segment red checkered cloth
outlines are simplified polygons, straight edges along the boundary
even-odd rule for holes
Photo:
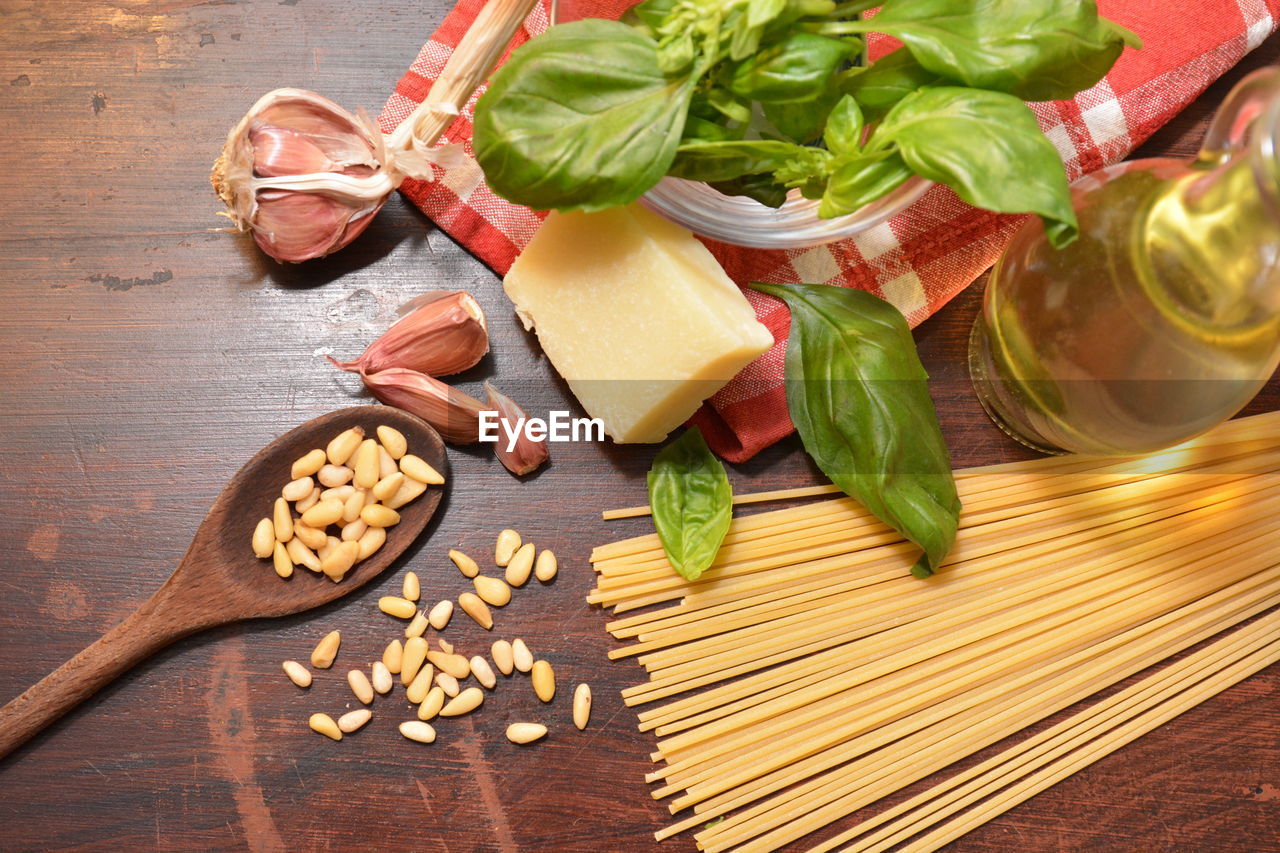
[[[1145,43],[1143,51],[1126,50],[1105,80],[1069,101],[1032,104],[1044,132],[1060,151],[1071,179],[1121,159],[1274,31],[1280,14],[1280,0],[1201,0],[1185,11],[1151,0],[1098,0],[1101,14],[1135,31]],[[734,282],[829,283],[865,289],[894,303],[914,326],[934,313],[990,266],[1023,218],[974,210],[945,188],[936,185],[904,213],[851,239],[820,247],[796,250],[758,250],[705,241]],[[440,227],[498,273],[504,275],[546,215],[507,202],[490,191],[470,151],[474,101],[482,87],[441,141],[463,143],[469,158],[460,166],[440,171],[435,182],[406,181],[403,193]],[[783,360],[789,325],[788,309],[772,297],[744,291],[759,317],[774,335],[777,344],[706,403],[694,418],[715,450],[730,461],[743,461],[792,432],[783,389]],[[483,0],[460,0],[399,82],[378,119],[388,133],[424,98],[452,51],[483,4]],[[543,4],[531,13],[513,43],[518,46],[548,27],[548,7]],[[612,0],[583,0],[584,10],[597,17],[618,17],[629,3]]]

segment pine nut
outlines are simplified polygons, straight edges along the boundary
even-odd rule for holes
[[[511,675],[514,670],[514,660],[512,647],[511,643],[505,640],[499,640],[492,643],[491,652],[494,662],[503,675]]]
[[[477,595],[467,592],[458,596],[458,603],[462,610],[478,624],[487,630],[491,630],[493,625],[492,616],[487,606]]]
[[[461,689],[457,679],[445,672],[438,672],[435,677],[435,682],[448,697],[456,697],[459,693]]]
[[[555,694],[555,682],[553,670],[549,663],[544,660],[538,659],[533,665],[531,673],[532,684],[536,695],[543,703],[552,701]]]
[[[379,468],[379,480],[387,478],[392,474],[398,472],[398,465],[385,448],[378,446]]]
[[[326,535],[326,543],[315,550],[322,562],[329,557],[338,546],[342,544],[340,538],[330,535]]]
[[[331,580],[340,581],[356,562],[359,555],[359,544],[355,542],[342,542],[325,558],[321,562],[321,569]]]
[[[427,652],[427,660],[443,671],[456,678],[461,679],[467,678],[471,671],[467,658],[460,655],[432,650]]]
[[[303,542],[301,538],[295,536],[285,547],[290,560],[296,564],[304,566],[310,570],[318,573],[321,569],[321,562],[317,555]]]
[[[535,557],[535,549],[533,543],[524,543],[511,558],[506,567],[505,576],[507,583],[516,587],[522,586],[529,580]]]
[[[342,517],[343,504],[340,500],[332,499],[323,499],[304,513],[301,518],[307,526],[322,530]]]
[[[437,641],[440,649],[447,654],[453,654],[454,648],[452,644],[447,641],[441,636]]]
[[[484,691],[477,687],[471,687],[464,690],[444,705],[440,712],[440,716],[445,717],[457,716],[471,712],[480,706],[484,700]]]
[[[516,552],[521,546],[521,537],[517,531],[510,529],[504,529],[499,533],[495,548],[495,564],[501,567],[507,566]]]
[[[364,436],[363,427],[355,426],[337,435],[326,447],[326,455],[329,463],[336,466],[344,465],[359,446]]]
[[[427,648],[427,641],[419,637],[408,639],[404,646],[400,675],[402,684],[407,685],[411,683],[416,676],[426,658]]]
[[[495,688],[496,684],[496,677],[492,669],[484,658],[480,656],[473,656],[469,661],[469,665],[471,672],[475,677],[478,682],[486,688],[491,689]]]
[[[411,571],[405,573],[402,584],[403,597],[408,600],[416,602],[420,601],[421,591],[421,586],[419,578],[415,572]]]
[[[397,510],[421,496],[427,489],[427,485],[407,477],[396,495],[382,503],[391,509]]]
[[[420,720],[402,722],[399,726],[400,733],[406,738],[420,743],[429,744],[434,742],[436,738],[436,731],[427,723]]]
[[[372,716],[371,711],[365,708],[361,708],[346,713],[339,717],[337,721],[337,725],[340,731],[346,733],[352,733],[358,730],[368,723]]]
[[[274,569],[277,575],[282,578],[287,578],[291,576],[293,572],[294,564],[289,556],[285,545],[278,541],[274,544],[273,555],[273,563]]]
[[[509,603],[512,595],[510,586],[502,579],[479,575],[472,580],[476,593],[485,603],[501,607]]]
[[[392,640],[386,647],[383,652],[382,661],[390,673],[394,675],[401,672],[403,656],[403,648],[402,643],[398,640]]]
[[[578,730],[585,730],[589,721],[591,710],[592,700],[590,688],[586,683],[579,683],[575,689],[572,706],[573,710],[573,721]]]
[[[420,705],[417,713],[419,719],[425,721],[433,719],[439,712],[443,706],[446,698],[445,694],[442,688],[438,686],[433,686],[428,692],[426,697]]]
[[[423,702],[432,686],[434,671],[433,666],[426,666],[420,670],[406,690],[406,697],[410,703],[417,704]]]
[[[431,627],[438,631],[443,630],[448,624],[453,613],[454,607],[453,602],[447,599],[439,602],[430,609],[428,616],[428,621]]]
[[[455,550],[449,550],[448,555],[451,560],[463,575],[469,578],[473,578],[477,576],[479,572],[478,567],[474,560],[462,552]]]
[[[285,500],[291,502],[295,502],[304,498],[311,494],[314,487],[314,480],[309,476],[290,481],[282,488],[281,497]]]
[[[374,662],[371,667],[371,682],[374,689],[379,695],[384,695],[390,691],[393,687],[393,681],[392,674],[387,666],[383,661],[379,660]]]
[[[316,504],[320,500],[321,490],[318,486],[313,488],[312,492],[306,497],[300,500],[295,503],[295,508],[300,515]]]
[[[320,494],[320,500],[336,500],[344,504],[349,497],[356,492],[355,487],[350,485],[337,486],[339,487],[325,489]]]
[[[361,520],[358,520],[345,524],[341,530],[340,539],[343,541],[357,541],[371,528]]]
[[[327,714],[321,713],[311,714],[309,721],[309,726],[312,730],[324,735],[336,741],[340,741],[343,736],[342,732],[335,721]]]
[[[379,481],[379,459],[377,442],[372,439],[364,439],[356,452],[353,465],[354,471],[354,485],[360,488],[370,489]]]
[[[517,722],[509,725],[506,730],[506,736],[512,742],[518,744],[527,744],[539,740],[547,734],[547,728],[542,724],[522,722]]]
[[[353,670],[348,671],[347,678],[348,684],[355,695],[362,703],[367,705],[373,702],[374,695],[374,691],[369,679],[362,670]]]
[[[317,448],[312,450],[292,463],[290,478],[292,480],[315,475],[325,463],[326,456],[324,451]]]
[[[375,553],[385,543],[386,537],[386,531],[382,528],[369,528],[358,540],[359,551],[358,559],[363,560]]]
[[[310,659],[313,666],[323,669],[328,669],[334,661],[339,650],[341,639],[340,632],[335,630],[324,636],[312,652]]]
[[[442,485],[445,481],[443,477],[433,466],[414,454],[406,454],[399,461],[399,468],[409,479],[430,485]]]
[[[402,433],[394,428],[386,425],[379,425],[376,430],[376,434],[381,445],[385,448],[392,458],[397,460],[404,456],[407,450],[407,441]]]
[[[348,523],[353,522],[361,518],[362,511],[368,503],[369,499],[368,493],[362,490],[357,489],[345,500],[343,505],[342,520]]]
[[[522,639],[518,638],[512,642],[513,658],[515,668],[522,673],[526,673],[530,671],[534,664],[534,659],[530,650]]]
[[[405,630],[405,634],[407,638],[423,636],[429,624],[427,616],[424,611],[418,611],[413,618],[409,625]]]
[[[401,473],[396,471],[380,480],[371,490],[373,497],[379,501],[384,501],[394,497],[405,482],[405,476]]]
[[[288,503],[282,498],[277,498],[274,503],[273,512],[273,524],[276,541],[286,544],[293,536],[293,519]]]
[[[534,574],[539,581],[545,583],[549,582],[556,577],[558,570],[558,562],[554,553],[550,550],[544,550],[538,554],[534,570]]]
[[[399,513],[381,504],[372,504],[364,507],[360,513],[359,518],[371,527],[377,527],[384,528],[393,526],[401,521]]]
[[[354,472],[350,467],[329,464],[322,467],[317,473],[316,478],[322,486],[332,489],[347,485],[354,476]]]
[[[303,665],[295,661],[287,660],[282,663],[282,667],[288,678],[297,686],[301,688],[306,688],[310,686],[312,682],[312,675]]]
[[[252,537],[252,550],[258,558],[264,559],[272,557],[276,541],[273,524],[271,518],[263,518],[258,523],[254,530]]]
[[[299,540],[313,551],[323,547],[327,543],[328,537],[324,531],[316,529],[304,524],[299,520],[294,523],[294,532],[295,538]]]
[[[379,608],[385,613],[391,616],[402,619],[412,619],[417,612],[415,604],[403,598],[392,596],[382,596],[378,602]]]

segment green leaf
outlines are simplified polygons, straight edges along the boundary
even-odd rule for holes
[[[743,140],[715,142],[693,142],[682,144],[669,172],[672,176],[699,181],[726,181],[745,175],[774,171],[796,155],[802,147],[791,143],[773,140]]]
[[[836,155],[853,155],[861,152],[861,140],[864,123],[863,115],[856,100],[846,94],[836,104],[829,115],[823,133],[823,141],[827,149]]]
[[[880,123],[868,144],[868,150],[896,149],[913,172],[950,187],[967,203],[993,211],[1013,213],[1032,212],[1043,218],[1048,236],[1058,248],[1076,238],[1077,224],[1063,167],[1057,151],[1041,132],[1033,113],[1015,95],[960,87],[939,87],[915,92],[898,103]]]
[[[725,195],[748,197],[768,207],[775,208],[781,207],[787,200],[788,188],[778,183],[772,176],[764,174],[744,175],[730,180],[709,182],[709,186]]]
[[[835,168],[827,182],[819,208],[819,218],[830,218],[849,214],[886,195],[912,177],[913,172],[896,152],[885,156],[858,157],[842,162]]]
[[[669,79],[658,68],[653,40],[626,25],[613,21],[586,20],[555,26],[517,50],[495,74],[475,110],[474,149],[491,189],[507,199],[537,209],[598,210],[631,202],[659,181],[674,159],[693,88],[692,78]]]
[[[912,572],[921,577],[933,573],[954,544],[960,509],[948,453],[927,388],[927,376],[919,360],[908,325],[898,309],[864,291],[825,285],[772,285],[753,283],[752,288],[784,300],[791,312],[791,326],[785,362],[786,392],[790,416],[810,457],[833,482],[879,518],[925,550]]]
[[[808,143],[817,141],[820,137],[830,112],[842,94],[832,86],[828,85],[821,95],[811,100],[780,103],[762,103],[762,112],[771,125],[781,134],[798,143]]]
[[[907,49],[899,49],[881,58],[870,65],[850,70],[842,75],[842,89],[856,99],[862,108],[867,121],[875,121],[882,117],[895,105],[910,93],[924,87],[947,84],[946,79],[920,65]]]
[[[972,87],[999,90],[1032,101],[1065,99],[1096,84],[1110,69],[1126,45],[1140,48],[1141,42],[1134,33],[1098,15],[1094,0],[886,0],[878,14],[864,28],[898,37],[925,69]]]
[[[711,565],[729,528],[732,511],[732,492],[723,465],[708,448],[699,429],[693,426],[678,439],[659,451],[647,476],[648,493],[655,526],[667,558],[678,573],[687,580],[695,580]]]
[[[828,80],[855,50],[855,45],[849,42],[803,32],[794,32],[778,42],[770,45],[744,60],[733,69],[729,89],[739,96],[751,100],[776,103],[813,100],[822,93]]]

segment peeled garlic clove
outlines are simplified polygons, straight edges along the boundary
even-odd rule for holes
[[[533,441],[523,429],[518,432],[513,446],[507,436],[515,431],[515,425],[528,420],[523,409],[507,396],[497,391],[487,380],[484,385],[487,394],[490,410],[497,410],[499,417],[499,438],[495,445],[495,452],[500,462],[513,474],[522,476],[535,470],[550,458],[546,440]]]
[[[452,443],[462,444],[478,442],[480,412],[488,410],[481,402],[459,390],[417,371],[399,368],[392,368],[370,374],[362,374],[365,385],[381,402],[409,412],[423,419],[438,431],[443,439]]]
[[[410,300],[410,312],[397,321],[358,358],[348,362],[330,361],[339,368],[353,372],[374,373],[391,368],[405,368],[433,376],[449,375],[471,368],[488,352],[489,346],[485,316],[477,302],[465,291],[436,291]]]

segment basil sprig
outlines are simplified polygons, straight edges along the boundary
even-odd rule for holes
[[[927,386],[927,378],[904,317],[894,306],[864,291],[828,285],[779,285],[752,283],[752,288],[784,300],[792,314],[785,363],[786,391],[789,413],[808,454],[832,482],[925,551],[911,571],[920,578],[932,575],[955,542],[960,508],[949,457]]]
[[[693,427],[658,453],[647,476],[649,499],[655,526],[667,558],[676,571],[687,580],[695,580],[711,565],[730,525],[732,509],[732,491],[723,466],[707,446],[699,429]]]

